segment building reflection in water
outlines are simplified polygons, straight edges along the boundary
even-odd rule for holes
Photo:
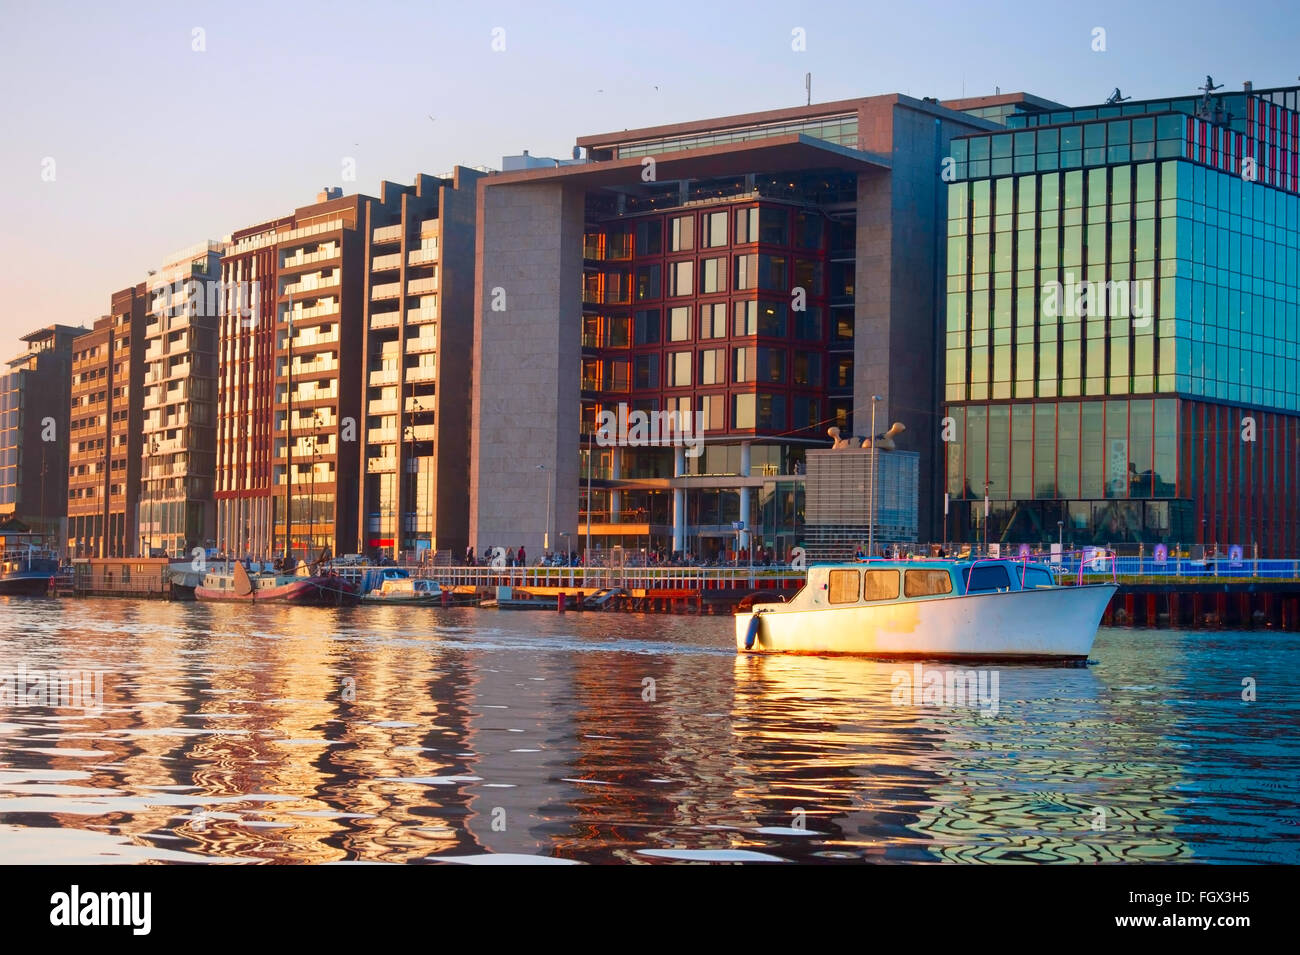
[[[1091,668],[1000,667],[997,715],[971,707],[894,706],[891,675],[912,665],[845,659],[735,656],[728,645],[730,620],[602,615],[506,614],[472,610],[410,612],[411,608],[289,609],[94,601],[11,601],[0,667],[104,669],[103,713],[26,706],[0,712],[0,826],[59,827],[82,838],[110,835],[156,857],[321,862],[368,860],[403,862],[500,852],[593,861],[654,861],[643,850],[756,850],[779,858],[914,861],[1278,861],[1284,781],[1270,756],[1267,715],[1208,698],[1215,671],[1203,661],[1237,636],[1103,631]],[[1257,769],[1240,781],[1232,759],[1244,751]]]

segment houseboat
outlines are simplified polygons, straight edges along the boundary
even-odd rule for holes
[[[28,536],[22,543],[16,542],[12,534],[6,538],[3,554],[0,558],[0,596],[13,595],[44,595],[49,592],[53,577],[58,573],[59,560],[56,554],[34,544]]]
[[[886,658],[948,659],[1085,663],[1105,608],[1118,586],[1112,582],[1060,586],[1049,566],[1018,560],[869,560],[810,566],[805,586],[787,603],[759,603],[735,615],[737,651],[752,653],[849,654]]]
[[[210,566],[202,581],[194,590],[195,598],[202,601],[231,601],[255,603],[281,603],[334,606],[357,604],[360,598],[360,588],[330,571],[311,572],[312,565],[298,564],[296,570],[264,570],[256,563],[251,570],[238,561]]]

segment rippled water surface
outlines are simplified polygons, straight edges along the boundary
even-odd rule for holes
[[[102,671],[102,707],[52,707],[27,698],[0,705],[0,861],[175,861],[205,862],[466,861],[808,861],[852,860],[1021,862],[1130,861],[1300,862],[1298,721],[1300,641],[1296,634],[1102,630],[1089,668],[999,667],[997,707],[897,705],[891,678],[913,665],[849,659],[740,657],[733,653],[730,618],[392,608],[330,609],[0,598],[0,676],[23,669],[28,678],[58,670]],[[1256,702],[1241,700],[1246,679],[1255,681]]]

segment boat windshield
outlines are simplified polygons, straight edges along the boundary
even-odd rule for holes
[[[963,574],[967,593],[989,592],[1009,589],[1012,585],[1006,564],[994,563],[972,565],[964,569]]]

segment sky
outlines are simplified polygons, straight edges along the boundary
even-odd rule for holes
[[[1117,86],[1136,99],[1193,94],[1208,73],[1230,90],[1251,79],[1260,88],[1300,83],[1300,0],[1268,0],[1236,6],[1197,0],[955,2],[844,0],[823,3],[608,0],[599,3],[283,2],[0,2],[0,358],[20,352],[17,336],[47,323],[89,324],[108,309],[111,292],[144,280],[170,253],[308,205],[326,184],[376,196],[381,179],[409,183],[417,172],[440,174],[458,164],[499,168],[502,156],[523,152],[568,158],[577,136],[803,104],[809,71],[814,102],[896,92],[943,99],[1022,90],[1074,106],[1101,102]],[[1097,27],[1104,30],[1105,50],[1094,50]]]

